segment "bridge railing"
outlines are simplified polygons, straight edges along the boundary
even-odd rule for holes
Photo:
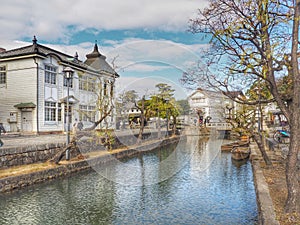
[[[224,122],[211,122],[213,123],[208,123],[207,122],[206,127],[211,128],[215,128],[219,130],[231,130],[232,128],[231,124]]]

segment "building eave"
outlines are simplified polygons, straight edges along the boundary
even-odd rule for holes
[[[14,56],[3,57],[2,59],[0,56],[0,62],[5,62],[9,61],[18,60],[32,58],[40,58],[44,59],[48,57],[44,54],[38,53],[34,53],[36,54],[22,54]]]

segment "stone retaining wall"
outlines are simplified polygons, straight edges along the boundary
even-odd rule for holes
[[[65,147],[65,143],[57,143],[55,144],[51,144],[35,145],[13,148],[2,148],[0,152],[0,168],[6,168],[14,166],[30,164],[40,162],[44,162],[48,160],[52,157],[64,147]]]
[[[170,145],[179,141],[180,137],[174,137],[168,139],[160,140],[153,142],[149,144],[141,145],[137,148],[128,149],[111,154],[108,154],[101,156],[93,158],[89,158],[84,160],[72,162],[72,161],[67,164],[55,166],[54,168],[44,170],[21,175],[8,177],[0,179],[0,192],[5,192],[10,191],[14,189],[25,187],[30,185],[59,177],[65,176],[72,173],[92,168],[94,166],[101,166],[102,163],[103,166],[113,160],[122,158],[126,157],[130,157],[138,154],[142,151],[151,151],[165,146]]]
[[[7,168],[15,166],[30,164],[34,163],[45,162],[50,159],[55,155],[63,148],[67,145],[64,143],[52,143],[54,144],[49,144],[33,145],[21,147],[13,148],[0,148],[0,168]],[[132,135],[126,135],[118,136],[114,137],[114,141],[113,148],[119,148],[125,146],[130,146],[136,143],[138,134],[134,134]],[[148,141],[157,138],[157,132],[144,132],[143,139]],[[102,146],[91,143],[91,147],[90,151],[94,151],[96,147],[98,151],[105,148],[102,144]]]
[[[257,203],[259,215],[259,224],[264,225],[268,225],[270,224],[275,225],[279,225],[279,223],[276,219],[276,215],[274,209],[273,203],[269,192],[268,184],[267,184],[262,170],[260,166],[260,160],[261,160],[258,155],[258,148],[256,144],[251,144],[251,153],[250,160],[251,160],[254,179],[255,189],[256,191]]]

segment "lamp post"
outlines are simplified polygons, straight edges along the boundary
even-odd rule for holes
[[[74,71],[72,68],[68,67],[66,67],[63,71],[64,74],[66,79],[67,85],[67,97],[66,101],[67,105],[66,118],[66,132],[67,130],[66,145],[68,146],[70,142],[70,128],[69,111],[69,94],[70,80],[72,79]],[[70,158],[70,151],[68,148],[66,151],[66,160],[69,160]]]

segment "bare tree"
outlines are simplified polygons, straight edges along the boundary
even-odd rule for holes
[[[210,0],[210,5],[202,11],[199,11],[199,16],[195,19],[191,20],[191,31],[197,33],[206,33],[211,39],[211,47],[208,51],[204,61],[210,71],[199,70],[184,74],[183,79],[185,83],[194,83],[199,84],[199,80],[204,81],[211,86],[224,92],[249,88],[256,81],[263,81],[268,90],[272,95],[272,99],[258,99],[254,100],[234,99],[243,104],[253,105],[262,104],[271,101],[275,101],[287,119],[290,126],[291,133],[291,137],[286,166],[286,178],[288,189],[288,195],[285,208],[286,212],[300,212],[300,206],[299,202],[300,194],[297,164],[300,145],[300,80],[298,58],[299,38],[299,28],[300,0],[255,0],[251,1],[245,0]],[[290,104],[287,104],[286,99],[283,99],[278,86],[277,79],[287,76],[291,80],[292,98]]]
[[[64,156],[67,151],[72,151],[72,155],[75,156],[81,154],[77,142],[83,137],[88,137],[94,139],[95,143],[98,142],[103,145],[109,149],[111,148],[111,143],[112,138],[109,132],[109,125],[107,121],[104,121],[110,116],[111,116],[114,109],[114,88],[115,78],[108,80],[103,80],[97,77],[89,88],[89,90],[94,92],[94,101],[90,103],[95,105],[94,111],[88,113],[83,111],[79,110],[79,114],[88,118],[92,121],[92,126],[86,128],[80,131],[75,129],[72,139],[68,145],[63,149],[56,154],[50,161],[58,164]],[[93,132],[103,121],[105,125],[104,130],[101,134]],[[97,118],[97,120],[93,122],[93,118]]]

